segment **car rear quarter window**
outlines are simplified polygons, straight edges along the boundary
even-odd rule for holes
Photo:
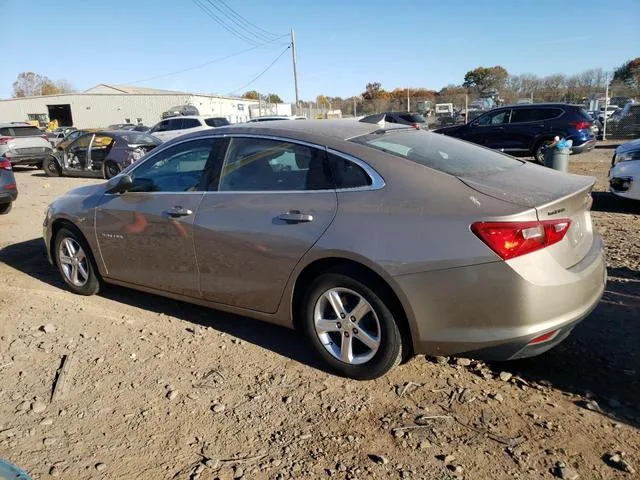
[[[404,130],[396,132],[389,132],[382,134],[372,134],[352,139],[352,141],[389,154],[415,162],[438,171],[461,177],[482,174],[487,174],[502,171],[521,166],[522,162],[504,154],[453,138],[422,130]]]
[[[334,154],[328,154],[328,160],[330,164],[334,183],[336,189],[360,188],[369,186],[373,183],[371,177],[366,173],[364,169],[355,163],[349,160]]]

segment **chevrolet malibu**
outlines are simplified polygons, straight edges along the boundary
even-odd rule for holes
[[[116,284],[302,330],[311,346],[335,372],[358,380],[379,377],[412,354],[457,355],[503,360],[538,355],[562,341],[599,302],[607,279],[601,238],[592,227],[590,212],[593,178],[559,173],[473,144],[410,127],[337,120],[299,122],[276,121],[204,130],[163,144],[106,183],[74,190],[50,204],[44,223],[44,239],[49,256],[70,290],[82,295],[94,295],[106,284]]]

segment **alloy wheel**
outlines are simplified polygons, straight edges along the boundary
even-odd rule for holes
[[[314,307],[314,320],[315,332],[325,349],[335,358],[345,363],[354,365],[363,364],[371,360],[379,350],[381,342],[381,330],[379,318],[371,304],[360,294],[350,289],[339,287],[326,290],[318,299]]]
[[[78,242],[68,237],[63,239],[60,243],[58,254],[58,259],[62,270],[66,280],[75,286],[80,287],[84,286],[87,282],[89,278],[88,258]]]

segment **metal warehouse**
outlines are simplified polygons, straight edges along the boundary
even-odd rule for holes
[[[160,120],[162,113],[174,106],[187,104],[195,106],[203,116],[225,117],[232,123],[244,122],[258,113],[258,101],[241,98],[215,95],[198,94],[121,85],[100,84],[83,92],[45,96],[39,96],[0,100],[0,122],[35,121],[45,124],[50,121],[57,120],[60,126],[74,126],[78,128],[99,128],[118,123],[141,123],[151,126]]]

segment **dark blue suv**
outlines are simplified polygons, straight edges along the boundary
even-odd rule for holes
[[[544,160],[544,151],[556,135],[573,141],[572,153],[579,153],[590,150],[595,146],[596,137],[592,118],[581,106],[557,103],[558,104],[532,104],[507,106],[496,108],[477,117],[467,124],[437,129],[435,132],[458,138],[494,149],[500,150],[515,156],[532,156],[541,164]]]

